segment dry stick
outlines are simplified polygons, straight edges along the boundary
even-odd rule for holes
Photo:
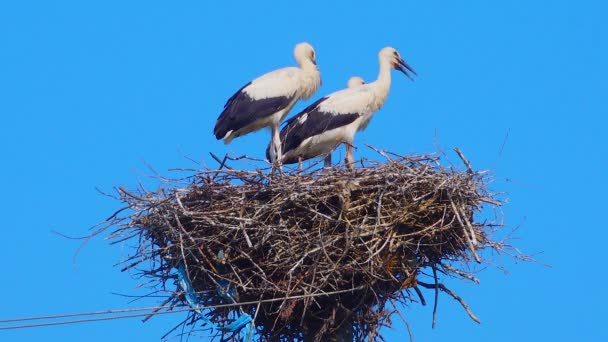
[[[137,200],[141,201],[146,202],[150,201],[150,199],[139,196],[119,186],[118,191],[123,193]]]
[[[164,306],[171,301],[174,297],[173,296],[169,296],[159,307],[153,310],[150,314],[145,317],[142,321],[144,323],[150,319],[152,317],[160,310],[166,307]],[[174,305],[172,306],[168,307],[171,308],[172,308],[176,306]]]
[[[254,246],[253,245],[247,233],[242,221],[240,223],[240,227],[243,233],[246,240],[246,242],[249,248],[251,248]],[[243,203],[245,199],[245,193],[243,190],[242,195],[242,200],[240,214],[240,218],[243,218],[243,215],[245,207],[244,203]]]
[[[433,274],[435,285],[434,283],[434,288],[435,294],[433,311],[432,328],[434,329],[436,325],[436,317],[438,302],[438,281],[436,269],[435,265],[434,264],[430,267],[432,267]]]
[[[174,196],[176,201],[182,210],[184,214],[189,215],[195,214],[185,208],[180,198],[180,196],[178,192],[176,192]]]
[[[180,228],[179,234],[180,250],[181,255],[183,264],[185,269],[186,275],[189,279],[190,275],[189,268],[188,264],[184,250],[184,246],[182,233],[183,227],[182,227],[178,217],[175,213],[175,218],[178,223],[178,225]],[[186,291],[186,288],[182,290]]]
[[[442,263],[440,265],[447,271],[443,273],[452,272],[477,284],[480,284],[480,280],[470,274],[446,264]]]
[[[366,143],[364,145],[384,157],[389,161],[393,161],[393,159],[389,157],[385,151],[378,149]]]
[[[187,272],[188,271],[188,267],[186,264],[186,260],[185,255],[183,249],[183,243],[182,232],[185,233],[185,234],[192,244],[193,246],[197,246],[196,242],[189,232],[188,232],[182,224],[181,221],[177,215],[178,214],[174,214],[177,224],[180,230],[179,232],[181,252],[185,266]],[[197,257],[193,253],[189,253],[195,260],[198,264],[200,262]]]
[[[459,213],[459,211],[451,198],[450,199],[451,205],[454,211],[454,213],[456,217],[463,229],[463,235],[464,235],[470,250],[473,256],[477,263],[481,263],[481,259],[480,258],[477,254],[473,242],[469,236],[467,231],[467,227],[463,221]]]
[[[129,205],[126,206],[120,209],[115,212],[109,217],[104,221],[108,222],[116,218],[118,215],[119,214],[124,211],[131,208],[131,206]]]
[[[329,261],[333,263],[333,261],[329,254],[328,253],[325,247],[325,245],[323,241],[323,233],[322,235],[320,224],[318,227],[319,242],[321,245],[323,253],[327,259]],[[316,270],[316,266],[315,264],[315,268]]]
[[[442,283],[434,284],[429,284],[424,282],[418,281],[418,284],[426,288],[431,289],[437,287],[448,294],[460,303],[467,313],[472,320],[478,323],[482,323],[481,322],[472,312],[468,306],[461,297],[449,289],[443,284]]]
[[[299,260],[288,272],[288,274],[290,274],[305,260],[308,255],[318,251],[322,248],[321,247],[317,247],[305,253]]]
[[[228,158],[228,155],[226,154],[222,161],[221,159],[211,152],[209,152],[212,158],[217,161],[220,165],[217,171],[219,171],[223,169],[224,167],[230,170],[234,169],[233,168],[227,165],[226,162]]]
[[[261,302],[258,302],[253,319],[251,321],[252,328],[249,333],[249,335],[247,338],[247,342],[251,342],[252,340],[253,335],[255,326],[255,321],[258,315],[261,304]],[[262,299],[261,297],[260,300]]]
[[[471,166],[470,162],[466,158],[462,152],[457,146],[454,150],[458,155],[460,158],[464,163],[467,168],[469,173],[474,175],[474,171]]]
[[[413,287],[418,296],[420,300],[422,305],[425,306],[426,306],[426,301],[421,291],[418,286],[415,286]]]
[[[372,261],[372,266],[373,264],[373,258],[381,252],[392,239],[393,238],[386,238],[382,246],[368,258],[364,263],[366,263],[370,261]],[[392,233],[388,236],[393,235],[394,235],[394,233]]]
[[[478,243],[476,236],[475,231],[470,221],[467,217],[466,213],[462,212],[462,217],[470,231],[472,242],[473,245],[477,247]]]
[[[409,336],[410,342],[413,342],[414,340],[412,331],[409,323],[402,315],[400,311],[395,304],[393,300],[394,299],[388,299],[398,315],[405,325]]]
[[[488,198],[480,198],[479,201],[486,203],[491,204],[497,207],[501,207],[502,205],[503,204],[499,201]]]

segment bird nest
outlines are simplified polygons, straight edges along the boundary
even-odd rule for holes
[[[458,150],[466,167],[461,170],[442,165],[438,156],[401,156],[378,151],[386,160],[382,162],[363,161],[353,170],[340,167],[272,175],[268,170],[237,170],[226,166],[224,158],[218,170],[200,170],[176,183],[169,183],[155,191],[118,189],[119,197],[130,211],[121,211],[110,218],[108,224],[117,228],[109,238],[116,242],[134,238],[138,245],[133,255],[123,261],[124,270],[138,268],[143,276],[157,281],[158,289],[170,289],[164,310],[193,309],[184,324],[225,339],[243,340],[249,337],[238,333],[245,324],[235,325],[237,320],[248,324],[261,340],[317,341],[335,338],[381,340],[380,328],[391,324],[390,318],[401,304],[426,303],[423,291],[428,291],[436,298],[441,291],[457,300],[473,320],[478,321],[461,298],[439,281],[439,276],[453,276],[479,282],[471,273],[471,264],[485,263],[483,250],[500,251],[509,246],[492,238],[492,234],[501,227],[496,216],[488,218],[477,217],[484,207],[497,208],[502,204],[487,188],[490,178],[486,172],[475,172]]]

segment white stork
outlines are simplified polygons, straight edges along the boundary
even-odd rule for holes
[[[222,112],[216,122],[214,133],[217,139],[223,139],[225,144],[230,143],[233,139],[268,126],[272,132],[270,155],[270,160],[274,163],[281,160],[281,147],[279,135],[279,126],[281,122],[299,99],[308,99],[315,93],[321,83],[320,74],[315,61],[315,51],[310,44],[305,42],[295,45],[294,55],[299,67],[288,67],[276,70],[263,75],[246,84],[227,100]]]
[[[352,88],[365,84],[365,82],[362,78],[357,76],[354,76],[350,78],[347,83],[347,88]]]
[[[347,82],[347,88],[352,88],[365,84],[365,81],[360,77],[356,76],[352,76]],[[331,165],[331,152],[326,154],[326,156],[324,160],[324,167],[330,167]],[[270,160],[270,155],[271,145],[269,144],[266,150],[266,158]],[[302,166],[300,162],[299,168],[302,169]],[[305,158],[305,159],[309,159],[313,157],[315,156],[313,156],[309,158]]]
[[[391,69],[397,69],[413,80],[408,71],[416,75],[415,71],[402,59],[398,51],[391,47],[385,47],[378,54],[380,68],[378,79],[373,82],[335,92],[318,100],[298,114],[287,121],[280,134],[283,153],[281,162],[286,164],[299,162],[301,167],[301,161],[322,155],[330,153],[342,142],[347,145],[346,163],[349,168],[353,167],[354,161],[352,149],[355,133],[366,128],[374,113],[383,106],[388,95],[391,83]]]

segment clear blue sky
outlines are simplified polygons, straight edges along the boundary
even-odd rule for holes
[[[416,341],[464,340],[469,341],[608,341],[604,320],[608,316],[601,258],[608,238],[605,216],[607,145],[605,138],[608,64],[608,5],[601,1],[446,1],[330,2],[312,0],[298,3],[166,1],[4,1],[0,6],[0,177],[3,191],[0,200],[3,269],[0,296],[0,318],[150,305],[152,301],[129,304],[127,299],[110,293],[143,294],[134,286],[140,283],[112,266],[129,252],[128,246],[110,246],[100,238],[86,245],[73,265],[73,255],[79,243],[52,234],[52,229],[76,236],[117,209],[119,204],[96,193],[95,186],[110,192],[113,186],[133,187],[148,174],[144,161],[166,175],[171,167],[195,167],[184,155],[212,165],[208,152],[262,156],[269,133],[258,132],[225,146],[213,138],[212,127],[227,97],[252,78],[273,69],[294,64],[291,51],[295,43],[306,40],[315,46],[324,84],[315,97],[343,88],[351,74],[373,80],[377,73],[377,51],[386,45],[395,46],[421,76],[414,83],[395,72],[390,96],[367,130],[355,140],[404,154],[434,152],[436,139],[445,150],[460,146],[476,168],[493,169],[497,178],[494,189],[508,192],[509,203],[503,208],[507,224],[519,227],[517,246],[530,253],[544,252],[536,257],[554,267],[514,263],[506,257],[497,260],[509,273],[490,268],[479,273],[480,286],[449,279],[444,281],[465,298],[483,323],[475,325],[452,299],[441,296],[437,329],[431,330],[431,308],[410,307],[403,311],[413,327]],[[1,341],[155,341],[185,316],[169,315],[143,323],[136,319],[15,331],[0,331]],[[400,341],[407,335],[397,317],[394,330],[385,332],[389,341]],[[358,155],[369,153],[360,147]]]

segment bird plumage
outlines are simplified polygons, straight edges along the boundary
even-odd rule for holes
[[[352,148],[355,133],[366,128],[374,113],[384,105],[390,89],[391,77],[390,72],[392,68],[402,71],[407,77],[411,78],[407,71],[416,74],[414,70],[403,60],[394,48],[386,47],[378,55],[380,67],[379,75],[376,81],[335,92],[317,101],[287,121],[280,134],[281,143],[283,147],[282,163],[293,163],[330,153],[341,143],[347,144],[347,165],[353,165]]]
[[[283,150],[291,150],[298,147],[305,139],[309,139],[326,131],[341,127],[350,123],[357,119],[359,115],[355,113],[343,113],[339,116],[318,111],[318,106],[329,98],[323,97],[307,107],[302,112],[285,122],[285,126],[295,133],[290,135],[286,130],[281,131],[282,143]],[[313,141],[308,141],[306,145],[312,145],[316,147],[308,149],[308,154],[314,157],[321,154],[329,148],[325,146],[317,144]],[[365,84],[365,82],[361,77],[353,76],[347,81],[347,88],[353,88]],[[282,163],[289,164],[298,162],[298,156],[292,155],[282,159]],[[331,156],[329,153],[326,160],[326,166],[331,166]],[[266,157],[270,159],[269,152],[270,144],[266,151]],[[304,159],[309,159],[313,157],[307,158],[304,155]],[[311,120],[307,120],[310,116]]]
[[[354,76],[350,78],[347,83],[347,88],[352,88],[365,84],[365,82],[362,78],[357,76]]]
[[[271,127],[273,138],[271,142],[275,147],[272,152],[273,160],[281,154],[278,138],[279,134],[278,129],[280,123],[299,99],[306,99],[313,95],[320,85],[320,74],[315,61],[315,51],[309,43],[299,43],[294,50],[294,55],[299,67],[289,67],[276,70],[263,75],[248,83],[229,98],[216,122],[214,129],[214,134],[218,140],[223,139],[226,144],[230,143],[233,139],[258,130],[265,127]]]
[[[287,108],[297,100],[294,97],[295,93],[256,99],[247,90],[253,82],[250,82],[229,98],[224,107],[224,109],[217,121],[214,129],[214,133],[217,139],[223,139],[226,144],[230,143],[233,139],[242,135],[258,130],[271,124],[273,114]],[[242,114],[247,112],[247,116]]]
[[[323,103],[330,98],[322,98],[314,104],[303,111],[287,123],[281,132],[281,142],[285,151],[282,162],[286,164],[295,163],[301,158],[305,160],[329,152],[335,148],[340,140],[339,135],[332,139],[330,136],[332,132],[353,122],[360,118],[359,114],[355,112],[351,113],[331,113],[325,112],[320,109]],[[307,151],[298,153],[289,153],[293,151]]]

